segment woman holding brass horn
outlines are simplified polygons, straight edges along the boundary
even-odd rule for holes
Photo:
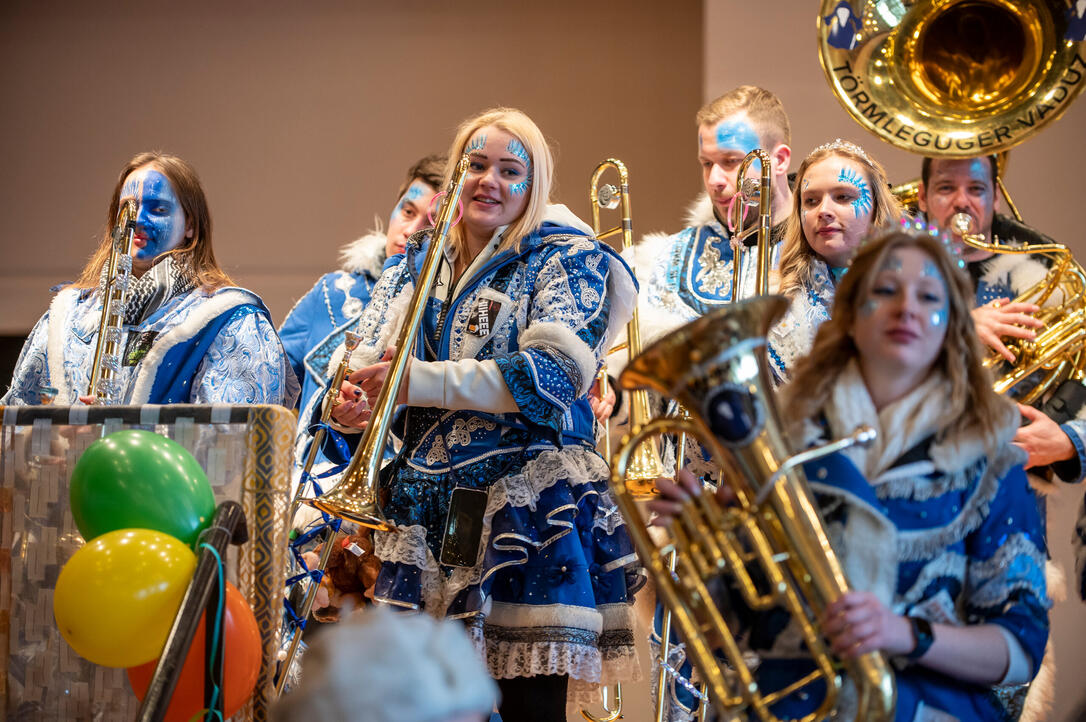
[[[298,387],[266,308],[258,295],[234,286],[216,260],[211,243],[211,219],[204,191],[194,169],[180,157],[149,151],[135,156],[123,167],[114,188],[101,242],[77,280],[60,291],[29,336],[17,365],[11,387],[0,404],[39,404],[42,387],[56,388],[56,404],[95,403],[155,404],[178,403],[292,403]],[[119,300],[109,313],[103,313],[103,297]],[[123,243],[125,252],[111,256],[111,250]]]
[[[968,279],[941,239],[909,229],[886,233],[861,247],[839,287],[831,318],[820,327],[811,354],[797,364],[791,385],[782,390],[784,408],[795,411],[792,437],[800,448],[868,423],[879,431],[874,445],[865,449],[855,447],[806,465],[805,470],[838,556],[854,590],[827,605],[820,615],[822,630],[836,654],[848,658],[878,649],[898,660],[896,720],[926,719],[948,715],[956,719],[989,720],[1013,719],[994,686],[1023,684],[1033,678],[1041,659],[1048,633],[1043,530],[1035,499],[1021,466],[1026,455],[1010,443],[1019,422],[1015,406],[992,391],[970,314],[972,296]],[[758,679],[763,689],[777,689],[804,672],[803,651],[790,646],[780,625],[768,627],[768,618],[744,614],[732,597],[735,614],[760,632]],[[661,481],[664,499],[653,504],[661,523],[673,519],[687,494],[700,492],[692,478],[684,473],[681,488]],[[817,705],[816,694],[805,700],[792,694],[773,708],[779,714],[797,715]]]
[[[628,678],[635,668],[630,601],[640,578],[630,567],[636,560],[606,484],[607,466],[594,449],[592,416],[586,396],[604,354],[631,315],[636,290],[629,270],[614,252],[588,235],[566,209],[548,205],[553,173],[552,153],[537,126],[521,111],[495,108],[462,123],[448,155],[453,161],[466,154],[471,162],[462,191],[463,219],[451,231],[448,247],[429,298],[406,380],[399,389],[401,453],[384,471],[382,511],[397,530],[376,533],[376,554],[384,563],[374,592],[376,601],[464,620],[502,692],[501,716],[508,721],[564,719],[568,678],[594,683]],[[419,253],[412,242],[403,261],[383,273],[359,328],[368,345],[358,350],[334,416],[341,425],[363,426],[369,414],[359,398],[376,399],[390,364],[377,361],[410,293]]]

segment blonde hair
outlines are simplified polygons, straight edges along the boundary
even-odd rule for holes
[[[769,152],[778,145],[791,145],[790,123],[781,101],[774,93],[754,85],[742,85],[715,99],[701,108],[696,115],[696,123],[699,128],[704,125],[714,125],[726,117],[739,113],[745,113],[755,125],[764,149]]]
[[[168,252],[187,272],[199,288],[209,291],[234,284],[227,273],[219,266],[212,248],[212,222],[206,197],[198,176],[192,166],[179,157],[158,151],[138,153],[122,168],[113,192],[100,242],[73,285],[78,288],[93,288],[99,285],[102,268],[108,261],[112,245],[111,233],[119,212],[119,201],[124,182],[130,174],[146,166],[154,168],[167,178],[178,198],[185,216],[186,228],[192,230],[192,237],[184,244]]]
[[[528,202],[523,213],[508,226],[499,249],[519,248],[520,240],[540,227],[548,204],[553,183],[554,158],[550,147],[537,125],[524,113],[517,109],[500,107],[488,110],[464,121],[459,127],[450,149],[444,176],[443,189],[448,186],[456,167],[468,143],[476,131],[486,127],[495,127],[516,137],[528,152],[531,164],[530,172],[532,179],[528,192]],[[458,224],[450,232],[449,243],[460,252],[466,247],[463,224]]]
[[[943,346],[933,365],[947,378],[951,386],[947,410],[942,416],[942,426],[936,431],[940,440],[955,437],[972,429],[979,429],[990,444],[1014,408],[1010,401],[992,391],[992,376],[983,363],[985,353],[977,335],[971,314],[974,301],[971,281],[950,255],[941,240],[924,233],[913,233],[897,229],[888,231],[861,246],[836,291],[831,317],[819,327],[810,353],[796,365],[791,381],[782,393],[782,405],[797,422],[816,417],[827,404],[839,376],[850,360],[860,355],[851,334],[859,308],[870,292],[878,272],[888,255],[896,249],[914,247],[923,251],[935,262],[946,282],[949,313]]]
[[[802,185],[805,175],[812,165],[831,157],[838,157],[853,161],[861,167],[872,190],[873,203],[869,232],[896,222],[901,218],[902,210],[899,202],[890,192],[886,174],[882,166],[858,147],[848,143],[835,143],[818,147],[804,159],[797,172],[792,200],[792,211],[786,221],[778,272],[780,279],[778,292],[791,296],[813,283],[815,262],[819,257],[804,235],[802,224]]]

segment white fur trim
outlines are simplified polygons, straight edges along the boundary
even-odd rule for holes
[[[590,236],[594,235],[594,229],[577,216],[565,204],[548,204],[544,212],[543,221],[549,221],[564,226],[574,228]]]
[[[57,398],[63,403],[74,403],[78,394],[68,387],[68,382],[64,369],[64,347],[67,335],[67,318],[74,307],[81,289],[69,287],[58,292],[50,304],[49,311],[47,346],[47,355],[50,379],[50,384],[57,389]]]
[[[515,604],[494,602],[486,623],[491,625],[514,628],[537,627],[564,627],[586,630],[598,633],[603,632],[603,618],[598,610],[591,608],[558,604],[547,605]]]
[[[685,227],[705,225],[716,220],[712,204],[707,193],[703,192],[688,206],[684,220]]]
[[[632,318],[634,311],[638,304],[638,290],[633,276],[626,266],[612,255],[608,254],[607,259],[609,264],[608,287],[607,291],[611,302],[607,329],[603,345],[605,351],[611,348],[619,337],[625,333],[626,326]]]
[[[211,320],[228,311],[241,305],[253,303],[262,305],[262,301],[253,293],[241,288],[225,288],[217,290],[205,303],[198,306],[184,321],[157,338],[151,349],[141,362],[138,373],[133,385],[130,403],[134,405],[146,403],[153,386],[158,369],[166,354],[177,345],[191,339],[205,327]]]
[[[350,368],[358,369],[378,361],[386,348],[395,343],[398,339],[414,294],[414,283],[409,281],[397,295],[390,300],[385,316],[386,321],[378,338],[372,344],[364,339],[352,354]],[[330,375],[327,370],[337,368],[343,354],[342,343],[331,355],[328,367],[325,371],[326,376]]]
[[[576,364],[581,376],[581,387],[577,392],[578,397],[585,394],[593,383],[598,366],[598,361],[591,348],[568,327],[555,323],[544,322],[531,324],[518,338],[518,344],[521,349],[526,349],[537,343],[554,346],[564,353]]]
[[[1038,282],[1044,279],[1048,271],[1047,266],[1040,260],[1027,255],[1013,254],[998,254],[990,260],[981,279],[990,285],[1000,285],[1004,279],[1008,279],[1011,287],[1016,294],[1022,293]],[[1063,302],[1059,297],[1053,297],[1046,302],[1047,307]]]
[[[386,257],[386,249],[387,238],[385,234],[374,231],[342,247],[339,253],[339,259],[342,270],[351,273],[364,273],[376,278],[380,277]]]

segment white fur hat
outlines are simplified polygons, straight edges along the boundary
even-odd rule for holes
[[[314,719],[341,722],[436,722],[475,711],[488,717],[498,695],[497,686],[488,675],[461,623],[450,620],[437,621],[427,615],[395,612],[383,607],[363,608],[316,640],[302,660],[301,683],[295,690],[285,695],[271,711],[275,722],[297,722]]]

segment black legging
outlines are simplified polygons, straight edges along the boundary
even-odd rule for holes
[[[497,680],[501,692],[502,698],[499,710],[502,722],[563,722],[565,718],[565,711],[568,677],[563,674]]]

